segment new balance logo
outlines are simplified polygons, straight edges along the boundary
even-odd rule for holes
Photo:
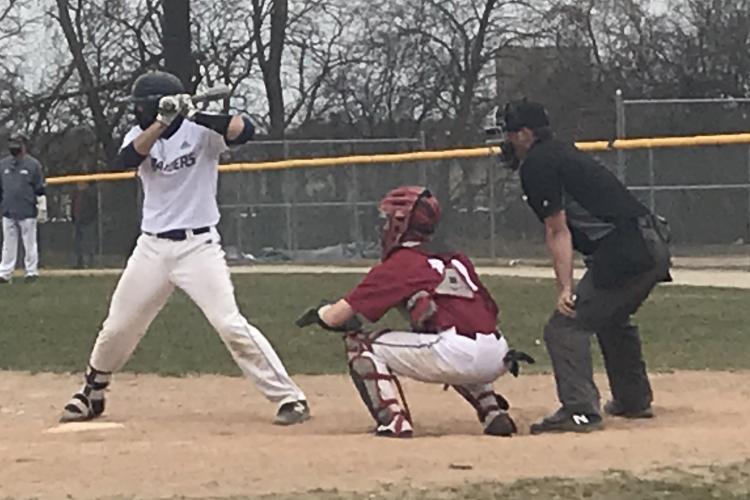
[[[186,140],[181,144],[180,149],[186,149],[191,147],[190,143]]]
[[[590,424],[588,417],[584,414],[574,414],[573,416],[572,414],[572,419],[576,425]]]

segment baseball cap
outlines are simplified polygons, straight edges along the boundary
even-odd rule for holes
[[[15,132],[10,135],[8,139],[8,146],[20,146],[28,143],[28,137],[24,134],[20,132]]]
[[[545,106],[537,102],[529,101],[525,99],[508,102],[503,109],[503,119],[505,126],[505,130],[512,132],[518,131],[525,127],[532,129],[551,125]]]

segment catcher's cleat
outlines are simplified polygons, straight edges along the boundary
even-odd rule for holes
[[[389,424],[385,425],[378,425],[375,431],[376,436],[382,437],[403,438],[411,438],[413,434],[413,429],[411,424],[405,415],[399,413],[395,415]]]
[[[646,419],[653,418],[654,415],[651,404],[639,409],[629,409],[624,407],[616,400],[611,400],[604,404],[603,409],[605,413],[611,416],[627,418],[628,419]]]
[[[301,423],[309,419],[311,415],[308,404],[305,400],[301,400],[283,404],[279,409],[274,420],[274,424],[286,426]]]
[[[501,412],[493,418],[485,427],[484,434],[494,436],[509,437],[516,433],[517,433],[517,428],[515,423],[507,412]]]
[[[76,393],[66,405],[60,418],[60,423],[88,421],[100,416],[104,412],[105,404],[104,398],[92,400],[82,393]]]

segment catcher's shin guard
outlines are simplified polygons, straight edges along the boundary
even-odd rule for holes
[[[412,433],[411,419],[403,392],[397,378],[390,370],[387,365],[375,357],[371,349],[370,343],[373,338],[364,333],[351,333],[345,337],[350,375],[366,407],[376,422],[376,434],[381,436],[398,437],[410,437]],[[399,400],[399,395],[403,404]]]
[[[104,412],[105,406],[105,401],[104,392],[110,383],[112,373],[99,371],[90,366],[86,370],[84,385],[81,390],[74,395],[64,408],[63,412],[60,419],[61,422],[70,422],[90,420],[99,416]]]
[[[477,386],[479,387],[454,385],[453,387],[463,398],[469,402],[476,411],[479,419],[483,425],[485,434],[501,436],[510,436],[518,431],[514,422],[507,412],[509,408],[509,404],[503,396],[492,391],[490,386]]]

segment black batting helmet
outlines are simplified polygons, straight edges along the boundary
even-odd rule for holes
[[[153,71],[145,74],[138,77],[133,84],[130,98],[132,102],[139,103],[154,101],[158,101],[163,96],[179,94],[185,93],[185,88],[181,80],[173,74],[161,71]]]
[[[165,96],[185,93],[185,88],[181,80],[173,74],[161,71],[152,71],[139,76],[134,82],[129,99],[135,106],[134,113],[138,124],[144,130],[150,126],[156,119],[158,111],[158,105],[160,98]]]

